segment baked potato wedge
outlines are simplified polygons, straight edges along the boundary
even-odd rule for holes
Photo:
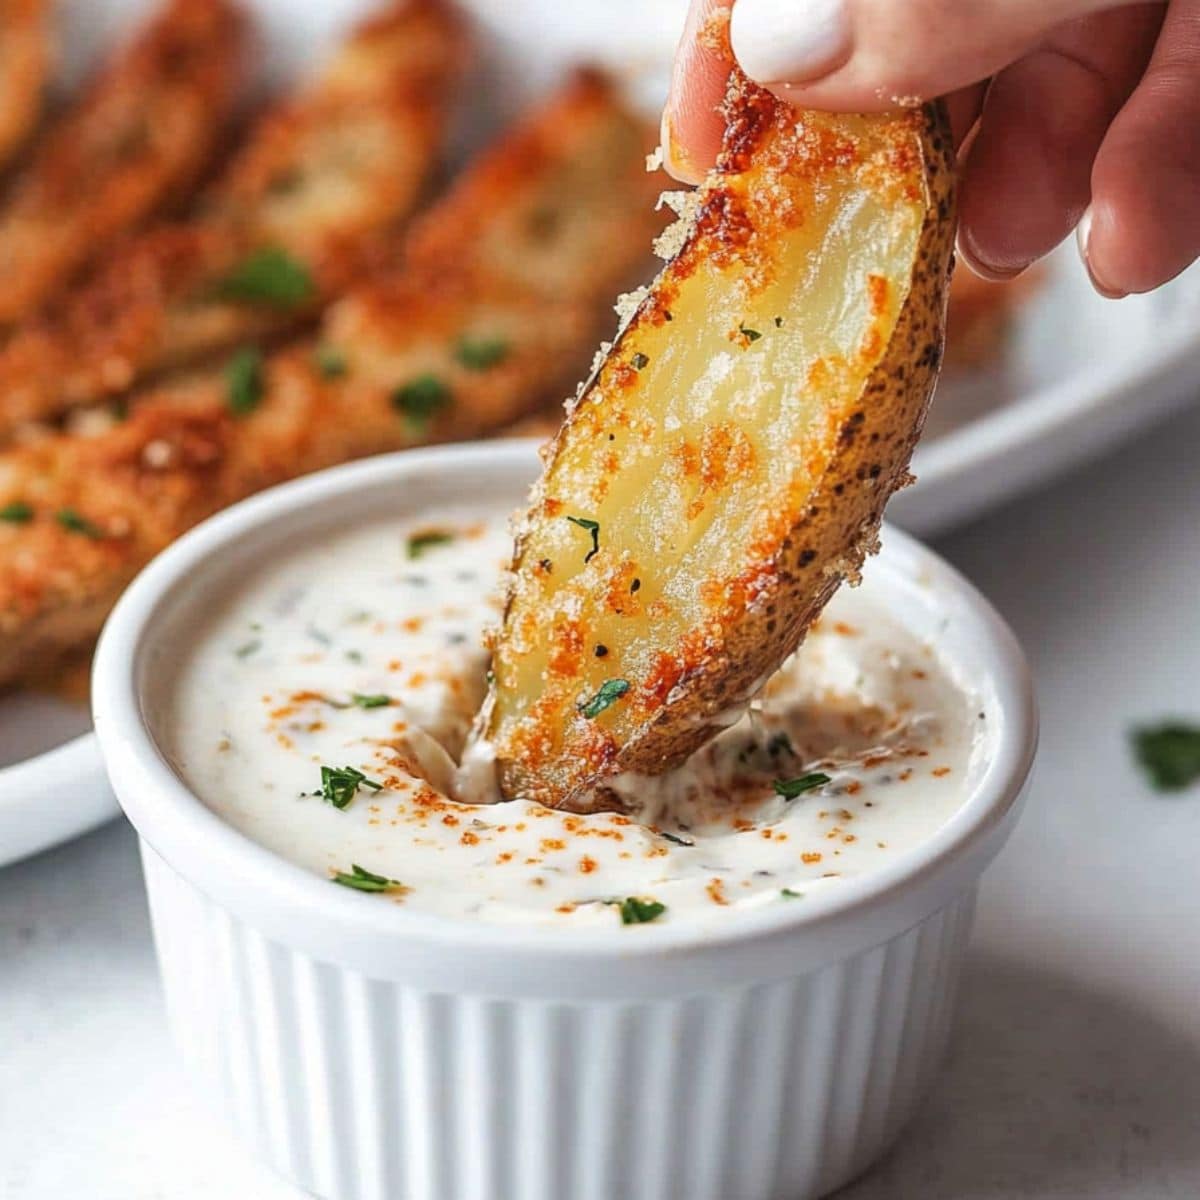
[[[112,239],[135,228],[171,202],[179,200],[198,179],[222,137],[242,83],[241,65],[247,30],[241,11],[227,0],[170,0],[94,78],[79,99],[51,125],[0,212],[0,327],[32,315],[62,285],[97,256]]]
[[[690,202],[678,233],[663,236],[671,257],[580,394],[550,452],[517,543],[511,591],[494,651],[494,684],[480,726],[495,752],[502,792],[576,810],[620,806],[603,781],[617,772],[656,774],[677,764],[734,717],[796,646],[841,580],[854,576],[875,541],[883,506],[904,481],[940,363],[955,223],[952,146],[943,111],[936,105],[877,116],[798,113],[735,73],[726,103],[727,130],[718,165]]]
[[[438,157],[452,91],[460,77],[468,39],[462,18],[444,0],[399,0],[382,8],[354,29],[315,78],[263,114],[193,216],[153,227],[119,245],[78,289],[38,319],[23,323],[0,351],[0,439],[30,422],[54,420],[72,408],[118,396],[154,375],[194,363],[241,341],[279,335],[310,319],[400,243],[398,229],[424,194]]]
[[[54,40],[51,30],[51,0],[5,0],[0,5],[0,169],[7,168],[28,139],[40,117],[52,62]]]
[[[0,688],[88,646],[123,587],[150,558],[199,520],[263,487],[350,459],[416,445],[487,435],[563,395],[582,372],[611,310],[603,299],[643,274],[649,241],[661,224],[652,207],[657,188],[643,165],[651,134],[601,76],[584,71],[522,121],[474,164],[426,217],[420,241],[436,238],[446,257],[429,260],[417,246],[411,262],[355,288],[327,312],[318,334],[265,356],[245,347],[220,368],[135,396],[127,417],[91,433],[58,434],[0,453]],[[493,254],[492,221],[519,239],[543,267],[534,273],[508,240]],[[583,180],[603,180],[606,186],[580,189]]]

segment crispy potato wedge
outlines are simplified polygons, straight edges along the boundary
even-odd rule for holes
[[[239,10],[226,0],[171,0],[96,77],[77,102],[52,125],[0,214],[0,326],[12,324],[36,311],[57,289],[96,256],[115,237],[134,228],[195,184],[223,133],[239,92],[246,24]]]
[[[54,419],[67,409],[117,396],[151,375],[192,363],[240,341],[280,334],[303,322],[370,268],[396,243],[397,229],[421,197],[437,158],[451,94],[465,60],[467,37],[462,21],[443,0],[399,0],[357,27],[314,82],[261,117],[196,216],[146,231],[118,248],[79,290],[43,318],[22,326],[0,351],[0,437],[28,422]]]
[[[503,793],[580,810],[617,804],[602,782],[616,772],[658,773],[678,763],[732,718],[795,647],[840,581],[855,574],[874,541],[885,501],[904,482],[940,362],[954,231],[954,177],[950,136],[938,106],[876,117],[800,113],[736,76],[726,102],[727,132],[718,165],[689,207],[665,267],[582,392],[554,444],[518,541],[513,584],[494,654],[495,684],[482,720],[495,750]]]
[[[6,168],[27,141],[40,117],[53,57],[53,37],[50,24],[50,0],[5,0],[0,6],[0,169]]]
[[[562,395],[585,367],[609,308],[600,300],[643,272],[647,245],[661,222],[652,209],[657,187],[643,167],[651,136],[600,77],[584,73],[524,121],[474,166],[429,217],[425,229],[445,238],[446,259],[402,268],[387,278],[360,286],[329,310],[318,336],[263,359],[242,352],[226,368],[139,398],[125,420],[91,436],[56,435],[0,454],[0,686],[88,643],[126,583],[153,555],[197,521],[265,486],[350,459],[413,445],[486,434]],[[546,264],[541,286],[510,253],[486,252],[489,213]],[[606,184],[577,195],[574,173]],[[448,236],[461,228],[458,247]]]

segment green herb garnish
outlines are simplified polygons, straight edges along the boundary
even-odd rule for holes
[[[392,395],[393,406],[414,422],[420,424],[428,420],[438,411],[449,403],[451,394],[447,386],[433,374],[424,374],[395,389]]]
[[[739,323],[738,332],[743,336],[751,343],[759,340],[762,336],[761,332],[744,326]]]
[[[391,697],[384,694],[367,694],[351,693],[351,699],[353,704],[363,709],[371,709],[388,706],[392,703]]]
[[[658,830],[659,836],[672,843],[684,847],[692,847],[696,844],[692,841],[666,831]]]
[[[1200,778],[1200,726],[1178,721],[1135,730],[1131,736],[1137,759],[1156,789],[1166,791],[1182,790]]]
[[[797,778],[786,780],[775,780],[773,786],[776,794],[789,800],[796,798],[802,794],[820,787],[830,782],[831,776],[821,772],[811,772]]]
[[[632,366],[639,371],[645,368],[649,363],[649,357],[645,354],[639,351],[634,353],[631,359]]]
[[[636,897],[629,897],[622,901],[613,903],[618,904],[622,925],[628,925],[652,922],[666,911],[666,906],[659,902]]]
[[[335,768],[321,766],[321,794],[324,799],[340,810],[348,806],[361,786],[367,787],[376,791],[381,790],[383,785],[366,777],[363,773],[352,767]]]
[[[99,540],[105,537],[104,531],[97,525],[83,516],[76,510],[72,508],[62,508],[55,513],[55,518],[59,525],[71,532],[80,534],[89,538]]]
[[[592,720],[609,707],[628,692],[631,686],[628,680],[618,678],[605,681],[593,697],[580,706],[579,710],[583,716]]]
[[[310,299],[316,291],[311,275],[305,266],[280,248],[266,247],[253,253],[230,271],[215,287],[215,293],[219,299],[238,303],[261,304],[284,309],[292,308]]]
[[[589,532],[592,539],[592,547],[585,556],[584,563],[588,563],[599,551],[599,542],[600,524],[595,520],[568,515],[567,520],[571,523]]]
[[[332,878],[332,882],[364,892],[375,893],[385,892],[405,886],[397,880],[387,878],[368,871],[356,864],[352,864],[351,873],[337,871]]]
[[[0,521],[16,524],[25,524],[33,520],[34,510],[28,503],[21,501],[15,501],[0,507]]]
[[[239,416],[245,415],[257,409],[263,394],[263,361],[261,353],[255,347],[244,347],[236,352],[229,361],[225,369],[227,392],[227,405],[231,412]]]
[[[453,540],[454,535],[448,532],[435,530],[429,530],[410,536],[407,541],[407,556],[409,560],[419,559],[425,551],[435,546],[446,544]]]
[[[328,381],[345,376],[347,369],[347,360],[344,352],[337,347],[325,345],[317,348],[313,355],[313,362],[321,376]]]
[[[237,658],[242,659],[249,657],[258,651],[262,645],[261,639],[254,639],[243,644],[235,649],[235,654]]]
[[[795,890],[785,887],[780,890],[781,897],[785,899],[796,899],[803,898],[804,893],[796,891]]]
[[[510,347],[508,342],[498,337],[471,337],[465,336],[460,339],[454,352],[455,360],[469,370],[482,371],[499,364],[508,357]]]

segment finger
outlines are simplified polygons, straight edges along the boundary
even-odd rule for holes
[[[1121,0],[892,0],[737,0],[732,13],[730,31],[734,55],[747,74],[798,105],[838,110],[869,111],[930,98],[985,79],[1021,56],[1062,23],[1121,5]]]
[[[1086,262],[1099,291],[1112,296],[1148,291],[1174,277],[1200,254],[1200,57],[1200,4],[1195,0],[1177,0],[1168,11],[1153,57],[1141,83],[1112,124],[1096,159],[1092,176],[1092,206],[1079,238]]]
[[[945,96],[953,141],[956,148],[961,147],[975,126],[981,113],[988,86],[986,80]]]
[[[960,195],[960,252],[977,272],[993,279],[1017,274],[1058,244],[1074,228],[1090,200],[1092,163],[1109,125],[1135,87],[1149,59],[1162,18],[1162,6],[1143,4],[1069,22],[1053,33],[1040,47],[996,75],[984,104],[978,133],[970,149]]]
[[[715,161],[720,147],[725,122],[718,111],[726,90],[730,66],[725,26],[733,0],[692,0],[685,26],[674,60],[670,90],[662,121],[662,143],[665,169],[676,178],[688,183],[698,183]]]

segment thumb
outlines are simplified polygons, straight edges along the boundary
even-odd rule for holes
[[[729,32],[734,53],[746,74],[790,101],[807,106],[850,111],[867,111],[933,98],[986,78],[1026,53],[1060,23],[1129,2],[1125,0],[735,0]]]

